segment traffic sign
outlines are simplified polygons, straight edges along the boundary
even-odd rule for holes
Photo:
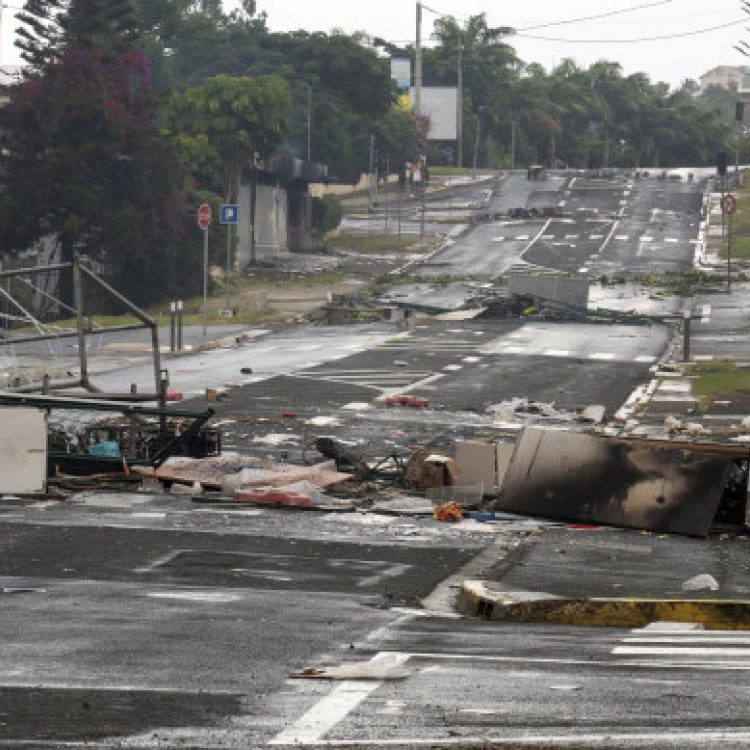
[[[201,229],[207,230],[211,223],[212,219],[212,212],[211,208],[208,204],[204,203],[200,207],[198,211],[198,222]]]
[[[727,194],[721,198],[721,207],[724,214],[731,215],[735,213],[736,209],[736,201],[735,197],[731,194]]]
[[[222,204],[220,207],[220,224],[238,224],[238,206],[235,204]]]

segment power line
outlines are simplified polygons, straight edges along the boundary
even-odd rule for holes
[[[673,34],[648,37],[625,39],[571,39],[550,37],[520,33],[516,35],[527,39],[574,44],[630,44],[646,42],[671,40],[688,37],[697,36],[714,31],[731,27],[740,23],[745,19],[739,19],[727,23],[692,31]]]
[[[676,0],[658,0],[656,1],[593,15],[551,22],[520,28],[517,32],[521,32],[545,28],[566,25],[607,18],[619,15],[630,13],[635,11],[673,3]]]

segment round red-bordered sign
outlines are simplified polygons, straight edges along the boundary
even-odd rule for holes
[[[198,222],[201,229],[207,230],[211,223],[212,219],[212,212],[211,208],[208,204],[204,203],[199,207],[198,214]]]
[[[724,214],[730,215],[735,213],[736,209],[736,201],[735,197],[731,194],[726,194],[721,200],[721,207]]]

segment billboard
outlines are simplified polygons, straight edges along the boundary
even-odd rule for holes
[[[411,85],[411,60],[407,58],[391,58],[391,77],[396,83],[398,88],[403,91],[408,90]]]
[[[457,140],[458,91],[457,87],[421,87],[421,114],[428,116],[430,120],[428,139],[432,141]],[[414,107],[414,89],[411,88],[411,102]]]

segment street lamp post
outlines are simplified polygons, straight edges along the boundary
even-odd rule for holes
[[[477,179],[477,168],[478,154],[481,126],[481,115],[487,108],[481,105],[478,110],[474,149],[473,162],[473,179]]]

